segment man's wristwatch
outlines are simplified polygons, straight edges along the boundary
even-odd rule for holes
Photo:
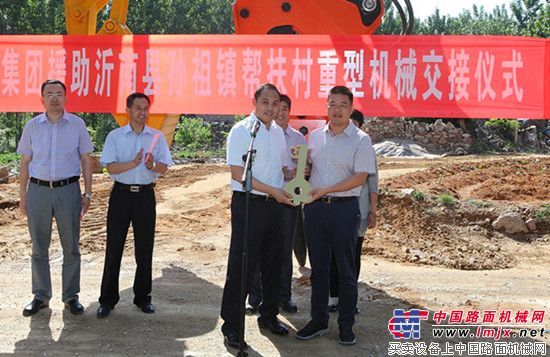
[[[84,198],[86,198],[91,201],[92,200],[92,196],[93,196],[92,192],[86,192],[81,196]]]

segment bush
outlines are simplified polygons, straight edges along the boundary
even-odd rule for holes
[[[21,156],[19,154],[15,153],[0,153],[0,166],[6,165],[9,166],[16,166],[19,161]]]
[[[182,117],[179,124],[176,127],[174,138],[174,143],[176,146],[178,151],[182,151],[195,152],[200,150],[204,150],[211,144],[212,134],[210,124],[204,122],[203,118],[196,118]]]
[[[498,135],[506,139],[511,141],[515,141],[516,134],[521,124],[517,120],[509,119],[491,119],[485,122],[484,126],[496,131]]]
[[[101,152],[103,148],[106,138],[109,132],[119,127],[112,115],[111,114],[91,113],[82,113],[78,115],[81,116],[85,122],[89,131],[94,149],[95,152]]]

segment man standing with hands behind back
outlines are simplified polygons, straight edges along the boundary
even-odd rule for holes
[[[52,292],[48,250],[51,242],[52,216],[56,221],[63,253],[62,284],[62,300],[73,315],[81,314],[85,311],[78,298],[80,287],[80,268],[81,264],[79,247],[80,229],[80,214],[87,211],[90,205],[92,196],[92,166],[90,154],[93,150],[90,136],[82,119],[65,111],[66,95],[66,86],[59,80],[47,80],[41,86],[42,102],[46,111],[32,119],[25,126],[17,151],[22,157],[20,167],[20,211],[28,217],[28,225],[32,243],[32,291],[35,299],[23,309],[23,316],[33,315],[41,309],[48,307]],[[78,183],[81,165],[83,174],[85,191],[84,196],[80,196],[81,191]]]
[[[107,218],[107,237],[105,262],[101,288],[100,304],[96,314],[98,318],[105,318],[119,301],[119,277],[121,261],[128,229],[131,222],[134,232],[135,258],[137,266],[133,288],[135,305],[145,313],[155,313],[155,308],[151,302],[152,278],[152,263],[156,214],[156,205],[154,188],[156,179],[167,171],[169,166],[173,164],[168,146],[163,134],[159,131],[149,127],[145,124],[149,116],[150,98],[142,93],[134,93],[128,96],[126,110],[130,124],[111,131],[107,137],[100,161],[106,168],[114,182],[110,197]],[[155,140],[157,145],[151,145]],[[151,147],[153,152],[148,152]]]

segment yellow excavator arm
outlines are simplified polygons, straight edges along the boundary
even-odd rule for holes
[[[129,0],[113,0],[109,17],[100,30],[96,32],[97,22],[97,16],[100,11],[107,6],[110,0],[65,0],[65,6],[66,28],[68,34],[83,35],[106,34],[127,35],[132,34],[126,23]]]
[[[130,35],[132,33],[126,24],[129,0],[112,0],[110,12],[108,20],[104,23],[100,30],[96,32],[98,14],[107,6],[110,0],[64,0],[67,33],[73,35],[93,35],[97,34],[108,35]],[[164,135],[169,145],[172,143],[175,127],[179,120],[179,115],[151,114],[147,123],[150,126],[160,130]],[[120,126],[128,124],[127,114],[113,113],[114,118]]]

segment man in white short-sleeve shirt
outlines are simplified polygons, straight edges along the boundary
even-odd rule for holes
[[[239,348],[240,342],[240,300],[243,239],[245,228],[245,212],[246,197],[241,181],[244,172],[245,160],[254,127],[259,124],[254,145],[255,152],[252,167],[252,190],[249,203],[248,238],[248,259],[245,292],[249,291],[255,269],[259,264],[264,292],[263,302],[259,309],[260,315],[258,321],[260,328],[265,328],[278,335],[288,335],[288,329],[277,319],[283,237],[280,223],[284,204],[292,205],[290,196],[283,190],[284,174],[289,158],[282,129],[273,121],[278,112],[280,93],[273,84],[265,84],[257,89],[253,99],[254,110],[251,115],[235,125],[230,131],[227,141],[227,162],[231,170],[231,187],[233,191],[231,206],[231,217],[232,230],[226,281],[224,289],[221,310],[221,316],[224,322],[221,328],[227,343],[230,347]],[[242,341],[244,348],[246,343]]]

